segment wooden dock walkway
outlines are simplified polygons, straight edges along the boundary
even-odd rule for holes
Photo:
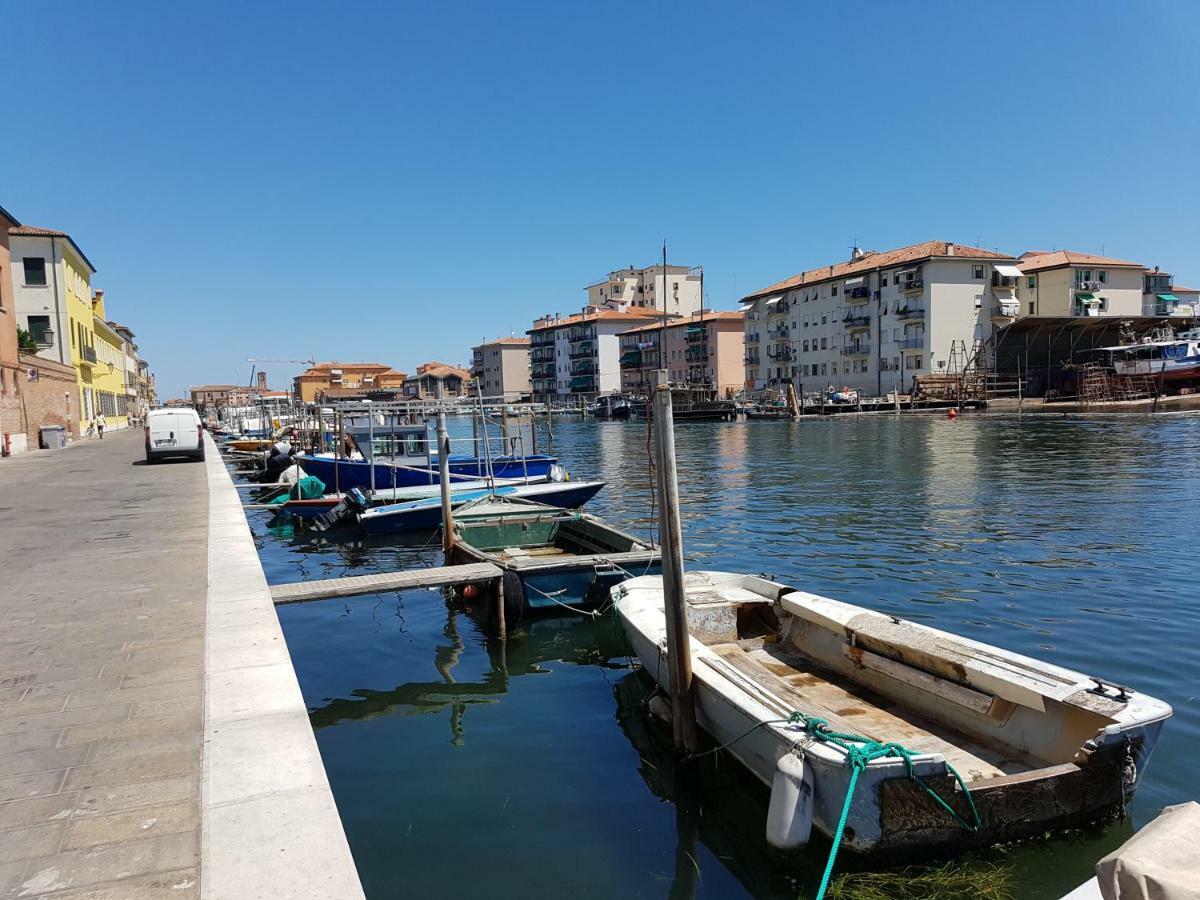
[[[410,570],[406,571],[276,585],[270,588],[273,601],[277,605],[400,590],[492,581],[499,579],[503,573],[499,567],[489,563],[469,564]]]

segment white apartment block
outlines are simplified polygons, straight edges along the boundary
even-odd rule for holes
[[[1200,316],[1200,289],[1175,284],[1172,275],[1156,266],[1152,269],[1146,269],[1143,278],[1142,316]]]
[[[961,370],[979,343],[990,338],[994,328],[1012,321],[1017,314],[1017,281],[1022,274],[1013,256],[945,241],[932,241],[884,252],[854,250],[850,260],[807,271],[744,297],[745,321],[746,383],[751,389],[784,388],[789,382],[802,392],[820,391],[830,387],[849,387],[877,397],[893,390],[908,391],[917,376]]]
[[[638,324],[652,320],[656,315],[653,310],[633,307],[615,308],[611,305],[599,308],[590,305],[577,314],[564,317],[555,315],[536,320],[529,332],[533,398],[538,401],[560,400],[572,397],[587,400],[597,395],[620,391],[621,385],[619,334]]]
[[[1142,264],[1073,251],[1032,251],[1024,253],[1017,264],[1022,273],[1017,293],[1020,304],[1020,315],[1069,317],[1074,316],[1111,316],[1134,317],[1142,315],[1146,268]]]
[[[618,308],[649,309],[673,315],[687,316],[702,308],[703,272],[701,267],[676,266],[659,264],[643,268],[631,267],[610,272],[606,278],[587,287],[588,305],[596,307],[613,306]],[[666,297],[665,311],[663,301]]]

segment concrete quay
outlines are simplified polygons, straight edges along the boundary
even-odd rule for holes
[[[363,896],[261,567],[234,487],[211,441],[206,463],[174,462],[144,466],[140,433],[131,430],[57,451],[36,451],[0,462],[0,740],[0,898],[69,898],[75,900],[316,897],[357,899]]]

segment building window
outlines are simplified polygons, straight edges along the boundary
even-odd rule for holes
[[[838,288],[836,284],[831,286],[831,296],[837,296],[838,292]]]
[[[827,337],[822,337],[820,340],[820,346],[822,350],[828,349]]]
[[[837,363],[833,362],[831,365],[831,375],[837,375],[838,370],[837,367]]]
[[[885,274],[881,274],[880,279],[880,286],[882,287],[888,285],[888,277],[886,273]]]
[[[1104,297],[1099,298],[1099,310],[1102,312],[1108,312],[1108,298]]]
[[[24,284],[27,286],[46,286],[47,282],[46,277],[46,262],[44,258],[36,257],[25,257],[23,260],[24,274]]]
[[[984,275],[984,267],[981,265],[974,265],[973,268],[973,277],[976,279],[983,279]]]
[[[40,345],[49,345],[46,334],[50,329],[50,317],[41,315],[35,316],[32,315],[28,317],[28,330],[34,342]]]
[[[1030,315],[1034,315],[1035,307],[1035,303],[1031,301],[1028,305],[1029,308],[1028,313]]]
[[[827,374],[827,364],[822,362],[821,367],[821,375],[824,375],[823,376]]]
[[[982,296],[977,295],[974,299],[974,307],[976,310],[980,310],[982,306]]]
[[[1031,289],[1035,288],[1036,284],[1036,275],[1029,275],[1027,278],[1027,288]]]
[[[1099,270],[1097,273],[1097,280],[1103,284],[1107,282],[1107,272],[1103,270]]]
[[[822,315],[821,320],[821,324],[823,325],[827,324],[827,317],[826,315]]]

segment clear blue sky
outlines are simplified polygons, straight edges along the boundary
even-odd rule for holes
[[[26,223],[68,230],[96,264],[114,318],[133,326],[168,398],[192,383],[246,381],[251,357],[372,359],[410,371],[421,361],[465,362],[479,338],[524,331],[537,313],[580,307],[585,285],[613,267],[652,262],[665,236],[674,262],[704,265],[711,306],[730,309],[744,293],[806,268],[842,259],[853,241],[877,250],[938,238],[1019,252],[1056,245],[1169,267],[1183,284],[1200,282],[1200,63],[1200,6],[1192,2],[748,4],[402,3],[56,3],[9,4],[3,17],[7,82],[0,203]],[[267,366],[277,387],[298,367]]]

